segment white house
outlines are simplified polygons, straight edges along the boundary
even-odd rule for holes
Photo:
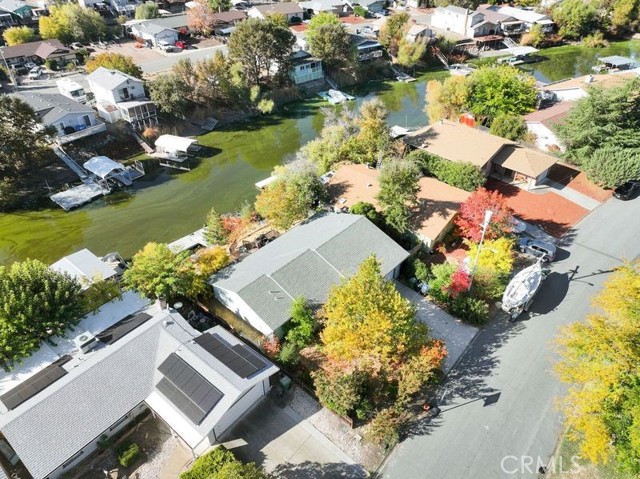
[[[144,43],[149,43],[152,45],[157,47],[160,42],[166,42],[172,45],[174,45],[177,40],[178,42],[179,34],[177,30],[159,25],[153,22],[142,22],[131,26],[130,31],[135,38]]]
[[[496,19],[492,18],[486,18],[484,11],[471,11],[465,8],[449,5],[449,6],[436,8],[431,18],[431,27],[441,30],[454,33],[464,38],[473,38],[496,34],[500,31],[500,25]]]
[[[430,38],[433,36],[432,32],[426,25],[414,24],[408,28],[406,35],[406,39],[411,42],[414,43],[423,39]]]
[[[290,24],[296,21],[300,22],[303,18],[303,10],[296,2],[283,2],[281,3],[275,3],[258,5],[251,8],[247,11],[247,16],[250,18],[266,19],[270,14],[281,14],[285,16]]]
[[[108,303],[83,319],[65,338],[53,338],[11,371],[0,373],[0,432],[1,450],[8,459],[0,462],[0,477],[25,477],[25,469],[32,479],[55,479],[66,473],[96,450],[102,436],[114,436],[141,413],[149,409],[172,429],[176,438],[197,457],[217,442],[218,437],[270,390],[270,377],[279,371],[276,367],[218,325],[203,333],[196,330],[175,310],[164,310],[158,305],[150,305],[135,292],[125,292],[122,298]]]
[[[314,305],[321,305],[327,298],[330,288],[355,273],[363,260],[374,254],[381,263],[382,274],[391,279],[398,276],[401,263],[408,257],[408,253],[366,218],[362,216],[342,214],[325,214],[311,219],[292,229],[252,254],[221,271],[210,280],[216,298],[227,308],[264,335],[282,335],[282,328],[290,319],[291,306],[294,299],[301,296]]]
[[[371,13],[377,13],[382,12],[385,8],[386,4],[386,0],[350,0],[349,4],[353,10],[354,5],[359,5],[367,11]]]
[[[552,83],[545,85],[544,89],[554,93],[558,101],[575,101],[588,96],[589,88],[594,86],[606,89],[621,86],[626,82],[630,80],[638,77],[638,73],[631,71],[626,72],[603,74],[591,74]]]
[[[142,80],[117,70],[111,70],[103,67],[99,67],[87,77],[88,84],[95,97],[96,107],[100,116],[109,123],[114,123],[121,119],[131,124],[134,128],[139,129],[157,124],[157,113],[155,104],[146,97]]]
[[[504,15],[505,15],[515,18],[517,22],[522,22],[524,25],[524,31],[529,31],[533,25],[540,25],[544,33],[551,33],[554,28],[554,23],[548,15],[540,13],[533,10],[527,10],[520,8],[508,6],[499,6],[495,5],[488,8],[488,10],[492,10]]]
[[[58,93],[34,93],[25,91],[17,95],[35,110],[44,125],[55,127],[58,142],[63,144],[107,130],[105,124],[97,119],[95,112],[90,106],[82,104]]]
[[[543,151],[554,150],[559,150],[563,151],[564,147],[554,131],[554,126],[563,122],[573,105],[571,101],[564,101],[542,110],[538,110],[528,114],[524,118],[528,131],[535,136],[535,143],[536,147]]]
[[[308,1],[299,2],[299,5],[304,11],[309,17],[322,12],[331,12],[338,16],[343,16],[348,15],[350,8],[348,4],[345,0],[312,0]]]
[[[292,66],[289,73],[293,82],[297,85],[312,81],[319,80],[324,78],[322,63],[320,59],[313,57],[307,52],[303,50],[298,50],[292,54]]]

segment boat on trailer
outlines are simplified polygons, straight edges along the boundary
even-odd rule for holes
[[[539,289],[541,284],[548,274],[548,270],[542,268],[541,260],[524,269],[515,275],[506,288],[503,295],[501,309],[510,315],[512,319],[516,319],[523,311],[527,311],[531,305],[535,295]]]

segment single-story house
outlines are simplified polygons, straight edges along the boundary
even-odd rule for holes
[[[258,5],[254,6],[247,11],[248,17],[253,18],[265,19],[272,14],[281,14],[285,16],[289,23],[301,22],[303,18],[303,10],[296,2],[284,2],[280,3],[275,3]]]
[[[552,150],[565,150],[554,131],[554,126],[563,122],[573,105],[573,103],[568,101],[563,101],[550,107],[527,114],[524,118],[528,131],[535,135],[536,138],[535,143],[536,147],[543,151]]]
[[[483,22],[484,18],[481,12],[470,11],[469,9],[452,5],[444,7],[437,7],[434,11],[431,17],[430,26],[436,29],[452,32],[465,38],[472,38],[476,36],[480,36],[489,33],[483,33],[484,31],[476,33],[472,26]],[[495,31],[496,25],[490,26],[485,24],[487,32],[492,29]]]
[[[130,28],[131,34],[135,37],[138,42],[151,44],[156,47],[162,42],[164,42],[173,45],[178,41],[179,35],[178,31],[174,29],[165,27],[154,22],[150,21],[151,22],[142,22],[131,26]]]
[[[528,190],[536,186],[546,178],[548,171],[559,159],[521,146],[513,142],[464,124],[442,120],[410,134],[403,139],[409,148],[422,150],[450,161],[461,162],[469,162],[477,166],[487,175],[491,174],[511,183],[518,184],[525,184]]]
[[[130,17],[134,17],[136,7],[143,2],[140,0],[106,0],[110,8],[117,16],[122,15]]]
[[[495,26],[495,31],[489,31],[488,34],[502,34],[507,36],[520,34],[526,30],[524,22],[514,17],[489,8],[491,5],[481,5],[475,11],[482,14],[482,20]],[[482,27],[478,23],[478,28]]]
[[[371,13],[379,13],[386,9],[387,2],[384,0],[349,0],[348,3],[352,10],[356,4],[357,5],[363,8],[367,11]]]
[[[231,34],[235,29],[235,25],[240,22],[245,20],[248,17],[244,11],[236,10],[229,10],[231,11],[213,13],[212,17],[214,28],[214,32],[217,34]]]
[[[529,31],[533,25],[540,25],[543,33],[551,33],[553,30],[555,25],[552,19],[548,15],[537,12],[533,10],[527,10],[520,8],[509,6],[502,6],[494,5],[487,8],[487,10],[492,10],[515,19],[513,24],[517,26],[521,23],[523,27],[522,31]],[[503,26],[509,26],[509,22],[504,22]]]
[[[338,16],[345,16],[349,14],[350,8],[348,3],[344,0],[312,0],[308,1],[299,2],[299,6],[303,9],[305,14],[309,17],[322,12],[331,12]]]
[[[38,115],[44,125],[56,128],[57,140],[63,144],[107,130],[105,124],[97,119],[95,111],[88,105],[78,102],[58,93],[34,93],[26,91],[20,92],[17,96],[31,106]]]
[[[29,61],[42,64],[46,61],[56,62],[60,65],[76,61],[76,53],[71,49],[66,47],[58,40],[52,39],[26,43],[17,45],[0,47],[3,56],[9,66],[16,65],[21,65]]]
[[[470,193],[430,177],[422,177],[419,181],[419,189],[418,196],[419,206],[414,209],[413,220],[413,233],[429,248],[442,239],[452,227],[454,218],[458,211],[461,203],[469,197]],[[346,207],[350,208],[358,202],[370,203],[379,208],[376,197],[380,190],[378,180],[380,170],[371,168],[365,165],[347,164],[336,170],[329,180],[328,189],[332,202],[339,208]]]
[[[0,464],[8,477],[31,477],[35,479],[55,479],[66,473],[96,450],[103,436],[112,437],[143,412],[149,409],[170,427],[183,446],[191,450],[195,457],[217,443],[219,437],[270,389],[270,379],[279,369],[218,325],[204,332],[197,331],[176,311],[149,304],[135,292],[125,292],[123,297],[106,304],[85,318],[63,338],[53,338],[11,371],[0,373],[0,447],[7,459]]]
[[[589,87],[596,86],[605,89],[617,87],[634,78],[638,78],[638,74],[631,72],[623,72],[619,73],[599,74],[591,74],[551,83],[544,86],[544,90],[554,92],[558,101],[574,101],[584,97],[588,96]]]
[[[292,54],[292,65],[289,73],[294,84],[298,85],[312,81],[319,80],[324,78],[324,74],[321,60],[302,50],[298,50]]]
[[[82,285],[82,289],[86,290],[97,280],[107,280],[120,274],[120,270],[118,266],[104,258],[100,258],[86,248],[64,257],[51,265],[50,269],[69,276],[75,279]]]
[[[320,305],[325,302],[332,286],[336,285],[356,272],[363,260],[374,254],[381,263],[381,273],[389,279],[398,277],[401,263],[408,257],[408,253],[366,218],[362,216],[331,213],[315,217],[295,227],[260,249],[214,275],[210,281],[216,298],[223,305],[264,335],[282,335],[282,328],[289,321],[293,299],[301,296],[314,305]]]

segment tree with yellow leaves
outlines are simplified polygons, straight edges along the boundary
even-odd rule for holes
[[[352,363],[383,368],[403,362],[406,358],[418,352],[421,346],[428,342],[427,326],[415,320],[416,311],[415,306],[400,295],[393,283],[382,276],[380,270],[380,262],[372,255],[364,261],[357,272],[349,279],[332,289],[323,310],[325,327],[321,335],[324,351],[329,359],[339,363]]]
[[[562,403],[567,419],[567,425],[574,439],[579,442],[581,453],[593,463],[605,463],[614,458],[621,469],[636,475],[640,473],[640,378],[638,371],[640,359],[640,259],[619,268],[605,284],[604,289],[595,297],[594,304],[601,311],[588,316],[586,323],[574,323],[565,328],[558,340],[562,360],[555,367],[562,381],[572,385]]]

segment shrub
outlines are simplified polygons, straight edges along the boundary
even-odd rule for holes
[[[474,191],[486,182],[486,178],[480,169],[476,166],[470,163],[459,163],[450,161],[423,151],[414,151],[406,157],[415,162],[425,175],[434,177],[443,182],[466,191]]]
[[[99,449],[103,451],[108,449],[112,444],[113,442],[113,438],[108,436],[104,433],[99,439],[97,443]]]
[[[58,62],[55,60],[46,60],[45,63],[45,67],[50,70],[53,71],[57,71],[58,69]]]
[[[384,224],[384,218],[381,213],[376,210],[374,205],[370,203],[364,202],[358,202],[349,208],[349,213],[357,215],[362,215],[364,216],[377,226],[380,227]]]
[[[197,459],[189,470],[180,474],[180,479],[209,479],[227,464],[236,462],[235,456],[223,446],[220,446]]]
[[[591,48],[603,48],[608,46],[609,42],[604,38],[604,34],[599,31],[595,33],[584,37],[581,42],[584,47]]]
[[[294,365],[298,362],[299,358],[299,354],[297,346],[293,343],[287,341],[282,347],[278,355],[278,359],[285,365]]]
[[[444,302],[448,302],[450,298],[449,296],[448,289],[451,284],[451,277],[456,270],[457,269],[455,265],[446,262],[442,264],[432,266],[431,270],[432,278],[429,282],[429,294],[438,301]]]
[[[524,138],[528,131],[524,120],[520,115],[506,114],[502,114],[495,118],[492,123],[490,129],[491,134],[505,138],[514,141],[520,140]]]
[[[132,442],[125,442],[118,447],[117,451],[118,461],[121,466],[126,468],[133,464],[137,460],[140,455],[141,451],[139,447],[136,443]]]
[[[355,15],[360,17],[365,18],[367,14],[367,10],[363,7],[359,5],[357,5],[353,7],[353,10]]]
[[[388,408],[380,411],[371,422],[368,427],[368,432],[371,439],[376,443],[384,446],[387,448],[391,447],[399,441],[400,437],[401,416],[399,412],[392,408]]]
[[[449,294],[452,298],[456,298],[462,293],[468,290],[470,283],[470,276],[467,272],[462,269],[458,269],[452,274],[450,278],[451,282],[447,290]]]
[[[450,312],[457,317],[473,325],[480,325],[486,322],[489,316],[489,306],[485,301],[465,295],[459,295],[450,305]]]
[[[342,416],[348,416],[360,401],[360,399],[365,379],[363,374],[356,371],[351,374],[331,375],[324,371],[319,371],[312,374],[316,393],[321,403],[329,409]]]
[[[404,273],[406,277],[411,278],[415,277],[418,280],[422,282],[427,282],[429,274],[429,270],[426,264],[418,258],[410,257],[404,264],[403,266],[405,270]]]
[[[289,328],[286,334],[286,340],[297,348],[303,348],[310,344],[313,339],[316,323],[312,310],[306,301],[303,297],[299,297],[294,300],[291,309],[291,318],[287,325]]]

